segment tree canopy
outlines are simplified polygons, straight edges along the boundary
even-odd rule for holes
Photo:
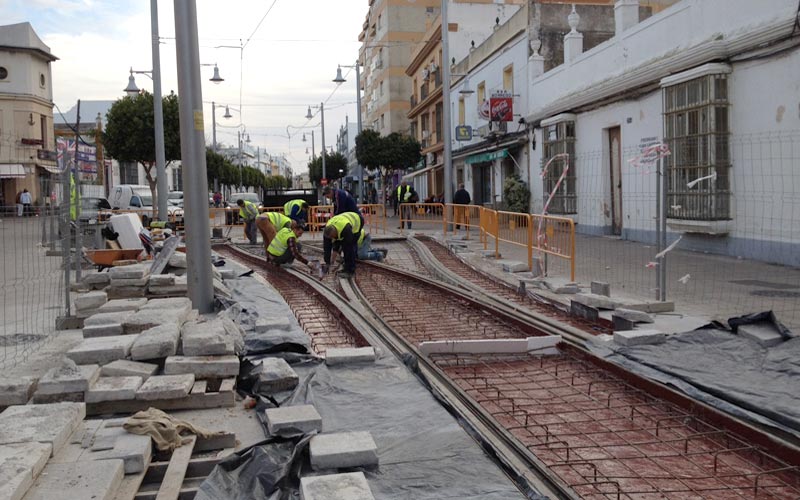
[[[358,162],[366,168],[373,170],[379,168],[410,169],[417,165],[421,158],[421,146],[413,137],[398,133],[393,133],[383,137],[376,131],[368,129],[362,131],[356,138],[356,155]]]
[[[235,186],[240,186],[240,169],[224,156],[214,152],[211,148],[206,148],[207,178],[210,186],[216,179],[220,185]],[[259,170],[255,168],[244,165],[241,169],[241,185],[245,187],[269,189],[284,188],[290,187],[290,181],[286,178],[282,176],[269,176],[264,174]]]
[[[326,171],[326,176],[329,181],[340,179],[347,171],[348,167],[347,158],[341,153],[337,152],[331,154],[325,153]],[[308,164],[310,175],[310,181],[316,185],[319,185],[322,175],[322,156],[318,156]]]

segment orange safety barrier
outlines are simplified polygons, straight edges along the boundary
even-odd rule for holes
[[[575,223],[571,218],[553,216],[531,215],[532,222],[531,237],[533,243],[532,249],[543,254],[542,270],[543,274],[547,272],[547,257],[551,256],[568,260],[570,267],[570,280],[575,281]]]
[[[323,205],[319,206],[313,206],[309,207],[308,218],[308,224],[309,228],[312,233],[321,231],[333,215],[333,205]]]
[[[465,239],[470,239],[471,230],[481,231],[481,219],[484,208],[480,206],[475,205],[447,204],[445,209],[447,213],[446,218],[449,231],[454,232],[461,229],[462,226],[466,233]],[[483,243],[483,238],[481,234],[481,240]]]
[[[358,206],[364,219],[365,225],[369,227],[369,232],[374,233],[380,230],[385,234],[387,229],[386,210],[385,206],[380,204],[362,204]]]
[[[400,205],[400,221],[403,228],[406,224],[416,223],[429,225],[434,223],[441,226],[444,234],[447,230],[447,225],[445,205],[440,203],[404,203]]]

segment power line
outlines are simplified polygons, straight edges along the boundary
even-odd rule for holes
[[[242,51],[250,41],[261,25],[273,8],[277,2],[277,0],[273,0],[272,4],[270,6],[264,15],[258,23],[253,31],[247,39],[242,46]]]

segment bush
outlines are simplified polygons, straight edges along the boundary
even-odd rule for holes
[[[508,211],[522,213],[528,213],[529,209],[530,191],[526,183],[521,180],[519,176],[515,174],[507,178],[504,183],[503,190],[503,198]]]

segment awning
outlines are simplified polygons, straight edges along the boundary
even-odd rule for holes
[[[41,168],[52,174],[61,174],[61,170],[59,169],[57,165],[49,165],[39,164],[37,163],[36,165]]]
[[[468,164],[487,162],[507,157],[509,153],[507,149],[503,149],[495,151],[489,152],[473,155],[466,158],[465,163]]]
[[[0,164],[0,178],[25,178],[26,176],[25,170],[22,164]]]
[[[432,165],[416,171],[410,172],[402,176],[402,180],[410,180],[423,174],[426,174],[433,170],[441,169],[444,165],[441,163],[437,163],[436,165]]]

